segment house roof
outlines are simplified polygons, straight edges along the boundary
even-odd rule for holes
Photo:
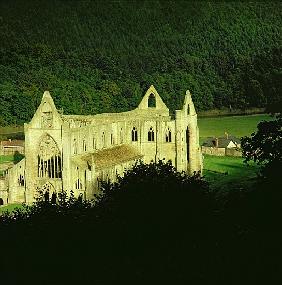
[[[134,160],[142,158],[143,156],[137,149],[132,146],[128,145],[120,145],[114,147],[98,150],[94,152],[78,155],[73,156],[73,161],[78,165],[85,168],[93,163],[94,163],[96,169],[108,168],[125,162]]]
[[[23,147],[24,145],[24,140],[7,140],[5,141],[1,141],[1,146],[8,147]]]
[[[230,144],[228,143],[232,142],[237,145],[241,143],[240,139],[234,136],[230,136],[229,134],[228,138],[226,137],[221,137],[215,138],[217,137],[211,137],[207,138],[207,139],[202,145],[202,146],[209,147],[215,147],[216,145],[215,141],[218,139],[218,147],[221,148],[225,148]]]

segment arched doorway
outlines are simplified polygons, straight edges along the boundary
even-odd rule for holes
[[[2,198],[0,198],[0,206],[5,204],[4,203],[4,202]]]
[[[41,186],[40,191],[41,192],[42,192],[45,202],[46,201],[48,200],[49,201],[51,197],[51,200],[54,200],[54,194],[56,197],[56,191],[54,187],[50,182],[47,182]]]

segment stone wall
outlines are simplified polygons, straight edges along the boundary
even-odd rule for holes
[[[58,113],[51,96],[49,92],[44,92],[41,103],[30,123],[24,125],[25,137],[25,159],[13,167],[9,172],[9,201],[14,202],[32,203],[38,190],[53,192],[64,190],[68,192],[72,190],[76,196],[81,195],[86,198],[93,198],[94,193],[98,192],[99,180],[115,180],[117,174],[122,175],[125,169],[130,168],[136,161],[136,155],[131,157],[121,153],[119,156],[127,157],[125,161],[121,159],[115,166],[108,162],[101,169],[95,160],[95,154],[109,153],[116,147],[125,146],[120,149],[134,149],[134,153],[146,163],[165,159],[166,161],[171,160],[178,171],[184,171],[191,174],[195,171],[202,171],[202,157],[199,142],[199,132],[197,124],[197,116],[190,92],[187,91],[182,110],[177,110],[175,120],[171,119],[168,109],[153,86],[151,86],[146,93],[138,107],[131,111],[121,113],[101,114],[90,116],[64,115]],[[54,176],[55,170],[60,165],[62,171],[60,176]],[[148,106],[149,97],[155,100],[155,107]],[[57,160],[53,160],[54,155],[61,159],[59,165]],[[136,135],[136,139],[132,139],[133,130]],[[19,182],[23,175],[24,183]]]
[[[224,148],[210,147],[202,146],[202,153],[205,154],[217,156],[238,156],[236,157],[242,156],[242,152],[241,151],[234,148]]]

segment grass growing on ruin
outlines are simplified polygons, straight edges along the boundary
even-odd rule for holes
[[[239,138],[243,136],[250,136],[252,132],[256,131],[257,125],[260,121],[266,120],[270,120],[273,118],[269,115],[265,114],[261,114],[257,115],[232,116],[219,117],[203,118],[199,118],[198,121],[200,137],[200,144],[204,141],[206,137],[223,136],[226,131],[229,135],[233,135]]]

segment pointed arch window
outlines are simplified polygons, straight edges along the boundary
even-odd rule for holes
[[[62,163],[60,150],[58,148],[56,143],[51,136],[47,135],[41,140],[41,141],[39,145],[38,158],[38,177],[51,178],[62,178]]]
[[[138,133],[136,127],[133,127],[131,134],[132,138],[133,143],[134,142],[138,141]]]
[[[77,154],[77,141],[75,138],[73,141],[73,154]]]
[[[154,141],[154,131],[152,127],[151,126],[148,132],[148,141]]]
[[[87,146],[85,138],[83,141],[83,151],[86,152],[87,150]]]
[[[157,107],[156,106],[156,98],[154,94],[152,92],[148,98],[148,107],[153,108]]]
[[[166,132],[165,138],[166,140],[166,142],[171,142],[172,141],[172,137],[170,128],[168,128]]]
[[[105,136],[105,132],[102,132],[102,147],[104,148],[106,145]]]
[[[92,142],[92,147],[95,151],[96,147],[96,141],[95,137],[93,137]]]
[[[123,130],[121,127],[120,132],[120,144],[124,143],[123,142]]]

